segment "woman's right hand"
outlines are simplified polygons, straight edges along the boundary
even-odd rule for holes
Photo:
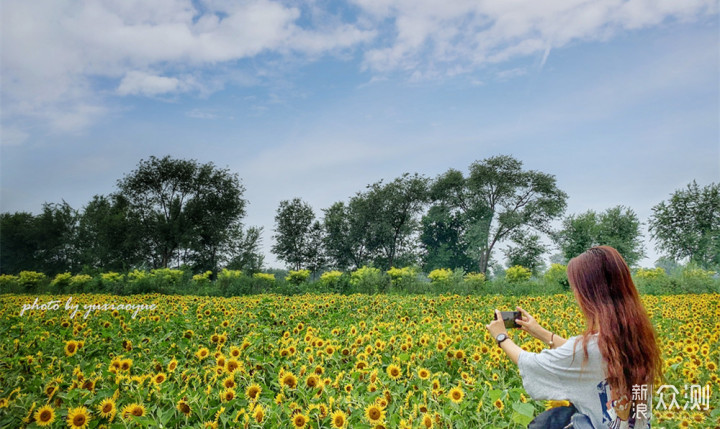
[[[522,319],[517,319],[516,321],[520,328],[521,329],[527,332],[535,338],[543,340],[542,335],[544,333],[545,329],[541,327],[537,321],[526,311],[517,305],[516,309],[522,313]]]

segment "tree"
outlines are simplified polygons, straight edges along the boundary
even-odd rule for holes
[[[143,240],[140,220],[131,209],[129,202],[124,196],[116,194],[108,196],[95,195],[91,201],[87,204],[80,216],[78,231],[78,248],[80,263],[83,267],[99,270],[110,271],[126,271],[143,263],[147,250],[143,246]]]
[[[518,265],[522,266],[531,270],[532,274],[536,276],[545,269],[545,264],[542,256],[549,250],[541,241],[541,237],[536,234],[530,234],[522,230],[518,230],[512,235],[511,240],[516,246],[511,246],[503,251],[507,259],[507,266],[510,267]]]
[[[264,256],[261,252],[260,248],[261,242],[262,227],[249,227],[243,234],[241,239],[237,241],[233,251],[233,255],[227,266],[228,269],[232,269],[241,270],[248,274],[253,274],[261,271],[264,263]]]
[[[358,267],[362,266],[364,261],[365,247],[360,235],[356,227],[357,223],[352,221],[356,216],[351,212],[353,205],[347,205],[343,202],[336,202],[327,209],[323,209],[324,215],[322,224],[324,232],[323,237],[323,244],[326,254],[328,264],[334,268],[342,270],[346,270],[353,266]]]
[[[635,212],[631,209],[620,205],[608,209],[599,215],[599,225],[597,241],[599,245],[607,245],[616,249],[623,257],[630,266],[636,265],[645,255],[642,234],[640,229],[641,223]]]
[[[215,269],[234,241],[238,239],[241,225],[240,221],[245,214],[246,201],[242,198],[245,188],[240,184],[238,176],[225,169],[219,169],[211,163],[201,164],[194,160],[173,159],[168,156],[160,159],[153,156],[146,160],[141,160],[136,170],[118,181],[118,194],[127,199],[133,213],[140,221],[144,241],[143,245],[148,251],[149,262],[155,267],[167,267],[173,262],[188,261],[198,270]]]
[[[440,268],[448,268],[452,269],[461,268],[467,271],[472,271],[476,264],[467,254],[467,244],[464,240],[466,223],[460,212],[451,210],[446,204],[439,204],[431,207],[421,221],[421,229],[420,240],[423,251],[423,268],[427,272]]]
[[[720,184],[713,183],[701,189],[694,179],[685,189],[675,191],[668,201],[663,201],[652,208],[652,214],[649,220],[649,230],[653,239],[657,242],[656,249],[661,252],[676,260],[681,260],[686,258],[704,268],[720,268]]]
[[[593,246],[606,245],[613,247],[619,252],[630,266],[634,266],[638,261],[644,257],[644,252],[640,228],[641,224],[633,210],[620,205],[609,209],[599,214],[592,210],[580,214],[566,217],[563,221],[562,228],[552,234],[554,240],[560,249],[565,259],[568,260],[584,252]]]
[[[307,262],[307,249],[309,242],[309,236],[312,224],[315,218],[312,208],[309,204],[304,202],[299,198],[294,198],[292,201],[284,200],[280,202],[275,219],[276,226],[275,229],[276,234],[272,237],[275,241],[271,250],[278,258],[291,266],[293,270],[300,270]]]
[[[15,274],[25,270],[35,270],[39,268],[39,263],[37,259],[38,247],[38,234],[36,218],[32,213],[26,212],[16,212],[14,213],[4,213],[0,214],[0,274]]]
[[[432,193],[436,201],[440,201],[462,214],[467,223],[464,234],[464,239],[468,243],[467,254],[476,261],[479,271],[483,273],[487,271],[494,247],[521,228],[546,233],[550,233],[550,222],[562,214],[566,206],[567,195],[557,188],[554,176],[533,170],[526,171],[522,169],[522,162],[510,156],[501,155],[474,162],[470,165],[468,177],[464,177],[462,173],[452,169],[437,178],[433,186]]]
[[[323,245],[324,239],[324,233],[322,225],[319,221],[315,221],[309,229],[306,242],[304,258],[306,268],[310,270],[313,274],[317,272],[327,265],[327,258],[325,254]]]
[[[367,186],[366,192],[357,192],[348,203],[338,202],[324,210],[325,215],[323,220],[324,242],[329,264],[336,268],[345,269],[352,266],[357,268],[370,263],[387,268],[397,263],[406,264],[414,260],[416,251],[413,236],[417,233],[419,222],[418,217],[427,199],[428,180],[416,174],[406,173],[390,182],[384,184],[382,180]]]
[[[58,273],[69,271],[78,271],[80,267],[76,244],[77,230],[79,215],[69,204],[64,201],[60,204],[50,203],[44,203],[42,212],[36,217],[37,233],[37,248],[36,259],[39,265],[34,269],[38,269],[49,275],[54,275]]]
[[[364,194],[360,194],[356,197],[366,200],[364,206],[367,211],[361,215],[370,220],[366,225],[369,229],[369,249],[375,256],[376,263],[386,269],[393,266],[398,255],[403,255],[406,259],[412,245],[411,238],[418,228],[418,216],[427,200],[428,180],[416,173],[412,175],[406,173],[385,185],[380,181],[368,186],[368,190]]]

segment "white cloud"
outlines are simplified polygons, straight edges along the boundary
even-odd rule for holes
[[[197,119],[215,119],[218,117],[216,114],[206,111],[201,110],[196,108],[190,111],[186,112],[186,116]]]
[[[365,67],[378,72],[408,70],[411,75],[418,76],[418,68],[436,70],[433,74],[426,70],[419,72],[424,76],[436,76],[457,70],[458,64],[465,65],[468,71],[490,63],[500,63],[523,56],[542,54],[544,64],[551,49],[561,47],[571,42],[581,40],[603,40],[622,30],[630,30],[657,25],[669,19],[688,21],[703,15],[717,13],[717,3],[712,0],[690,0],[686,1],[664,0],[526,0],[479,2],[471,0],[448,0],[441,2],[430,0],[352,0],[377,22],[392,21],[386,36],[389,42],[365,51]]]
[[[176,92],[186,86],[178,79],[174,78],[159,76],[139,71],[130,71],[124,76],[116,92],[121,95],[147,95],[151,96],[155,95]]]
[[[287,1],[263,0],[232,1],[226,0],[112,0],[79,2],[68,0],[45,2],[24,0],[5,0],[2,4],[2,47],[0,51],[3,123],[30,118],[48,125],[54,131],[78,130],[92,123],[106,111],[110,94],[151,96],[194,91],[201,97],[224,88],[227,83],[256,84],[258,79],[270,79],[263,70],[279,56],[284,60],[299,57],[310,61],[328,53],[342,57],[350,49],[363,49],[364,67],[378,74],[399,71],[414,81],[475,72],[485,65],[531,55],[542,55],[541,68],[551,51],[574,41],[605,39],[620,31],[657,25],[672,19],[688,21],[717,12],[716,0],[524,0],[481,2],[470,0],[349,0],[361,12],[356,17],[333,11],[324,4],[310,0]],[[237,60],[253,59],[254,72],[238,71]]]
[[[62,0],[48,2],[9,0],[2,3],[2,47],[0,51],[3,122],[17,118],[34,118],[50,125],[53,130],[67,130],[70,124],[81,126],[91,123],[107,101],[107,94],[98,82],[115,81],[116,94],[152,96],[195,90],[202,95],[225,86],[218,78],[232,82],[236,79],[224,70],[226,64],[263,53],[314,55],[341,50],[372,38],[374,33],[347,23],[326,24],[319,28],[304,28],[299,25],[301,9],[280,2],[267,0],[233,1],[211,0],[201,2],[202,11],[196,8],[191,0],[116,0],[81,2]],[[212,73],[220,68],[220,77]],[[241,81],[253,80],[242,75]],[[196,81],[194,76],[200,76],[204,80]],[[66,117],[57,122],[55,116]]]

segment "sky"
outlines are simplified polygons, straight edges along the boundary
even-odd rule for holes
[[[415,172],[433,178],[451,168],[466,172],[471,163],[504,153],[521,160],[524,168],[555,175],[558,187],[568,194],[566,215],[623,205],[632,209],[643,223],[646,257],[639,265],[649,267],[659,256],[646,225],[654,206],[695,179],[700,186],[720,182],[720,24],[716,0],[551,0],[475,1],[384,0],[198,1],[166,0],[64,1],[6,0],[0,3],[0,212],[40,211],[43,203],[67,202],[79,210],[95,195],[115,192],[117,180],[132,171],[141,159],[166,156],[210,162],[239,174],[249,203],[244,225],[262,226],[266,266],[283,266],[269,251],[279,201],[299,197],[310,204],[318,217],[335,201],[345,201],[368,184]]]

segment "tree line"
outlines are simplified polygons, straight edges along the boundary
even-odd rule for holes
[[[324,268],[348,270],[370,265],[387,270],[393,266],[420,266],[426,273],[438,268],[461,268],[467,272],[489,273],[502,270],[502,261],[507,267],[518,265],[528,268],[536,275],[545,270],[544,256],[553,249],[542,241],[545,236],[560,251],[551,256],[550,261],[563,264],[592,246],[609,245],[617,249],[632,267],[646,256],[639,217],[631,208],[620,205],[598,212],[592,211],[564,216],[568,195],[558,188],[554,175],[522,168],[522,162],[506,154],[473,162],[465,174],[452,168],[435,178],[406,173],[389,182],[381,180],[368,186],[345,201],[339,201],[322,210],[322,217],[317,219],[313,207],[299,198],[281,201],[276,213],[272,252],[293,270],[306,269],[316,272]],[[658,263],[664,264],[685,260],[706,269],[720,269],[720,186],[713,183],[701,189],[694,180],[686,189],[675,191],[668,200],[655,205],[648,223],[651,238],[656,241],[656,248],[665,255]],[[495,251],[502,242],[505,246],[501,260],[496,259]],[[551,228],[554,221],[560,221],[560,228]]]
[[[271,251],[292,270],[308,269],[315,273],[328,269],[349,270],[369,265],[385,269],[395,266],[420,266],[426,273],[441,267],[487,274],[502,269],[502,263],[527,267],[537,274],[544,270],[544,256],[551,251],[546,238],[560,251],[551,256],[551,262],[563,263],[593,245],[608,244],[618,249],[632,267],[645,256],[640,221],[632,209],[620,205],[601,212],[590,211],[565,216],[568,195],[558,188],[554,175],[524,168],[521,161],[504,154],[473,162],[465,173],[453,168],[434,178],[407,172],[390,181],[381,180],[322,210],[321,218],[302,198],[281,201],[277,210]],[[38,215],[26,212],[0,214],[0,273],[11,274],[24,270],[39,270],[51,275],[63,272],[126,271],[137,268],[181,267],[194,272],[217,271],[222,267],[258,273],[264,262],[260,247],[263,228],[243,226],[247,202],[243,197],[245,190],[237,174],[213,165],[168,157],[141,160],[136,169],[117,181],[117,190],[109,195],[97,195],[81,210],[75,210],[66,203],[46,203]],[[694,181],[655,206],[647,225],[658,250],[670,261],[687,260],[705,268],[720,268],[720,185],[714,184],[701,188]],[[497,256],[499,246],[504,245],[502,258]]]
[[[26,270],[38,270],[51,275],[64,272],[127,271],[137,268],[151,269],[183,266],[196,273],[216,269],[222,265],[251,271],[260,269],[264,259],[259,251],[262,228],[252,227],[244,228],[242,221],[247,203],[243,196],[245,190],[237,174],[209,163],[203,164],[193,160],[174,159],[168,156],[162,158],[153,157],[140,161],[136,169],[117,181],[117,190],[109,195],[96,195],[80,212],[66,203],[46,203],[38,215],[26,212],[4,213],[0,216],[0,273],[11,274]]]

